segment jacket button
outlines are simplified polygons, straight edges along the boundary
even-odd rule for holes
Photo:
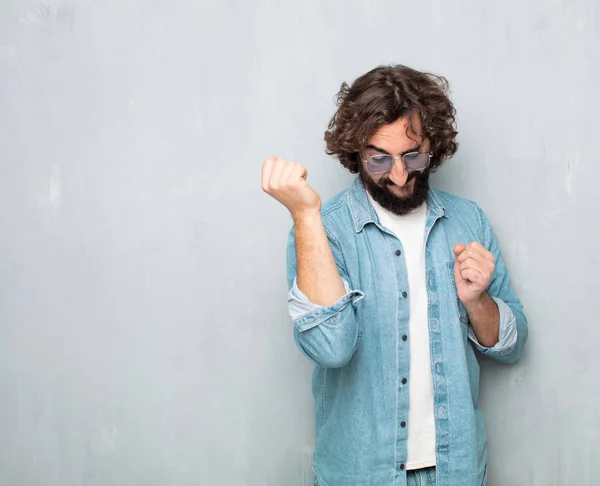
[[[402,384],[406,384],[407,382],[407,378],[402,378]]]
[[[402,295],[405,299],[408,295],[409,294],[405,291],[404,292],[403,290]]]
[[[405,465],[403,464],[404,463],[400,464],[399,468],[401,469],[399,470],[403,470],[405,469]]]
[[[401,250],[397,249],[395,252],[396,255],[399,256],[401,255]]]
[[[403,341],[407,341],[407,335],[403,335],[402,338]]]
[[[401,425],[402,429],[403,428],[406,426],[406,422],[402,421],[400,425]]]

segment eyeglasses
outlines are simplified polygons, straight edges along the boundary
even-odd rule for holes
[[[392,169],[395,158],[400,158],[407,169],[412,170],[424,170],[429,166],[432,153],[411,152],[400,156],[394,156],[387,154],[380,154],[371,156],[366,159],[361,158],[366,165],[368,170],[372,173],[384,173],[388,172]]]

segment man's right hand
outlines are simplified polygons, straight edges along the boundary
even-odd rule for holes
[[[286,161],[275,156],[267,158],[263,163],[262,172],[262,187],[264,191],[285,206],[290,212],[294,219],[308,215],[319,214],[321,207],[321,200],[319,196],[306,181],[308,173],[303,166],[292,161]]]

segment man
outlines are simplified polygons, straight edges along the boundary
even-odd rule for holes
[[[475,350],[501,362],[513,362],[521,355],[528,333],[522,306],[511,287],[498,242],[484,213],[475,203],[429,187],[428,176],[457,151],[454,111],[445,79],[401,66],[377,67],[348,86],[344,82],[338,95],[338,108],[325,135],[328,153],[337,157],[348,170],[359,175],[352,186],[321,207],[320,198],[307,182],[307,172],[301,165],[271,156],[263,163],[262,188],[290,210],[294,223],[288,248],[289,308],[294,324],[294,337],[301,351],[317,365],[313,377],[317,435],[314,465],[317,486],[407,485],[478,486],[486,483],[487,448],[483,417],[478,405],[479,367]]]

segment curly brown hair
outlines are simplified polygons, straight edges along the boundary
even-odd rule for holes
[[[455,117],[456,111],[449,97],[449,85],[444,77],[418,71],[402,65],[380,66],[361,76],[350,86],[344,81],[337,96],[338,109],[332,118],[325,133],[326,153],[334,156],[352,173],[358,173],[362,164],[357,154],[366,146],[370,137],[383,125],[389,124],[408,114],[415,113],[419,115],[421,123],[421,136],[430,140],[432,156],[430,170],[434,171],[457,151],[458,145],[455,139],[457,135]],[[415,131],[410,122],[407,130]]]

